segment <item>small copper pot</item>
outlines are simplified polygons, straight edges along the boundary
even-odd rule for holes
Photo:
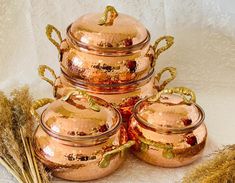
[[[147,76],[136,81],[123,84],[111,84],[113,85],[105,84],[87,84],[81,83],[75,79],[69,77],[65,74],[61,74],[58,78],[53,69],[45,65],[40,65],[38,71],[41,78],[49,83],[53,86],[54,94],[55,98],[60,98],[76,88],[87,92],[91,95],[96,96],[103,99],[108,102],[113,104],[121,113],[123,121],[128,121],[131,114],[132,109],[136,102],[142,99],[153,95],[165,88],[166,85],[176,78],[176,69],[172,67],[167,67],[163,69],[157,74],[153,77],[155,71],[150,72]],[[162,76],[167,73],[169,71],[170,76],[162,82],[160,81]],[[48,79],[45,75],[46,70],[50,72],[53,79]]]
[[[125,83],[138,80],[141,78],[146,77],[153,69],[157,59],[160,54],[172,46],[174,39],[172,36],[163,36],[156,40],[152,47],[149,43],[150,41],[150,36],[149,32],[142,24],[132,17],[119,13],[111,6],[107,6],[103,14],[101,13],[91,13],[84,15],[68,26],[66,39],[62,40],[61,34],[54,26],[50,25],[47,26],[46,30],[48,38],[58,49],[60,57],[60,65],[62,72],[71,78],[79,80],[88,84],[110,84]],[[52,38],[52,34],[54,31],[58,36],[59,42]],[[167,44],[158,48],[159,43],[165,40]]]
[[[142,160],[148,163],[164,167],[178,167],[189,164],[199,158],[205,146],[207,135],[207,130],[204,121],[205,115],[201,107],[195,103],[195,95],[193,91],[183,87],[178,87],[180,88],[164,89],[156,95],[138,102],[135,106],[133,111],[133,115],[130,120],[128,131],[130,139],[135,140],[136,144],[132,148],[134,154]],[[191,98],[187,100],[186,96],[190,96]]]
[[[40,120],[40,124],[37,129],[34,136],[34,145],[35,153],[39,160],[45,164],[52,172],[55,177],[71,180],[84,181],[96,179],[109,175],[119,167],[125,159],[126,150],[136,142],[132,141],[127,141],[127,133],[121,123],[121,116],[119,112],[109,104],[103,100],[96,97],[91,97],[82,91],[77,90],[70,93],[64,97],[56,100],[50,99],[43,99],[35,101],[32,108],[32,114],[39,120],[39,116],[35,110],[49,103],[51,104],[43,111]]]

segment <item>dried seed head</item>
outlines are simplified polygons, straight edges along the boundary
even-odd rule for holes
[[[190,183],[201,182],[205,183],[218,182],[235,182],[235,173],[234,175],[235,169],[235,144],[228,146],[214,154],[213,153],[209,160],[196,167],[187,174],[186,175],[183,179],[183,183]]]
[[[44,166],[41,162],[37,161],[38,166],[40,175],[43,183],[50,183],[51,176],[50,175],[47,171],[46,171]]]
[[[4,94],[3,92],[0,92],[0,117],[1,115],[0,122],[0,155],[5,158],[7,159],[7,160],[14,169],[19,171],[20,172],[24,171],[23,163],[22,159],[23,160],[20,152],[23,148],[22,146],[21,149],[15,139],[12,129],[12,119],[11,104],[10,102]]]
[[[29,93],[29,90],[27,86],[23,87],[18,90],[14,90],[11,94],[12,98],[11,102],[13,114],[14,128],[15,133],[21,127],[25,128],[26,132],[27,130],[27,135],[32,136],[34,127],[33,119],[31,114],[30,111],[32,104],[32,98]]]

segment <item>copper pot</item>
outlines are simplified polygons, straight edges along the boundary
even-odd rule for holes
[[[154,69],[145,77],[135,81],[123,84],[87,84],[81,83],[75,79],[69,77],[63,74],[57,77],[53,69],[45,65],[40,65],[38,71],[41,78],[49,83],[53,86],[54,94],[55,98],[59,98],[65,95],[72,90],[76,88],[87,92],[91,95],[101,98],[117,107],[121,113],[122,117],[123,117],[123,121],[128,121],[131,114],[132,109],[136,102],[146,97],[151,96],[164,89],[166,85],[176,78],[176,69],[172,67],[167,67],[163,69],[157,74],[153,77],[154,73]],[[169,71],[169,77],[161,82],[161,77]],[[50,71],[52,79],[50,79],[45,76],[46,71]]]
[[[156,40],[152,47],[149,43],[150,39],[150,35],[147,29],[142,24],[132,17],[119,13],[111,6],[107,6],[103,14],[101,13],[92,13],[84,15],[67,27],[67,38],[63,40],[60,33],[53,25],[48,25],[46,29],[47,35],[50,41],[56,46],[59,51],[60,57],[60,66],[63,73],[69,77],[74,79],[81,80],[81,82],[100,84],[108,84],[125,83],[138,80],[141,78],[146,77],[153,69],[157,59],[160,54],[172,46],[174,40],[172,36],[163,36]],[[51,37],[53,32],[57,33],[60,43]],[[166,41],[166,46],[158,47],[159,43],[164,40]]]
[[[91,97],[82,91],[77,90],[71,92],[66,96],[56,100],[50,99],[42,99],[34,102],[32,109],[32,114],[39,120],[39,116],[35,110],[49,103],[50,104],[43,112],[40,118],[40,124],[37,129],[34,136],[34,143],[35,153],[39,160],[45,164],[52,172],[54,176],[65,179],[70,180],[86,181],[100,178],[110,174],[118,168],[125,159],[126,149],[133,145],[135,141],[127,141],[127,133],[121,123],[121,116],[119,112],[109,104],[103,100],[96,97]]]
[[[204,121],[205,115],[201,107],[195,103],[195,95],[193,91],[183,87],[178,87],[180,88],[165,89],[160,92],[156,95],[138,102],[135,106],[133,111],[133,115],[130,120],[128,132],[130,139],[135,140],[136,143],[132,150],[135,155],[142,160],[148,163],[164,167],[177,167],[189,164],[199,158],[202,153],[205,146],[207,135],[207,130]],[[186,96],[190,96],[191,98],[187,100]]]

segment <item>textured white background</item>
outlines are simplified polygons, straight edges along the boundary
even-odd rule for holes
[[[115,6],[118,11],[129,14],[140,20],[150,31],[152,36],[152,41],[162,35],[169,34],[175,37],[175,46],[159,57],[157,68],[158,70],[166,66],[175,66],[178,70],[178,76],[176,80],[172,85],[177,86],[185,85],[195,90],[197,94],[198,103],[205,109],[206,115],[206,123],[208,128],[209,134],[208,142],[206,148],[205,155],[222,146],[228,144],[235,143],[235,39],[235,1],[231,0],[156,0],[114,0],[110,1],[90,0],[53,0],[47,1],[31,0],[0,0],[0,89],[8,93],[11,89],[28,83],[35,98],[52,96],[50,87],[37,76],[37,68],[39,64],[48,64],[59,72],[58,65],[57,51],[48,41],[44,32],[44,28],[49,22],[61,30],[64,36],[67,25],[80,16],[86,13],[96,11],[103,11],[104,7],[109,4]],[[186,167],[174,169],[167,169],[155,167],[146,164],[131,156],[119,170],[110,176],[94,182],[100,183],[117,182],[140,182],[169,183],[180,181],[184,173],[204,159],[202,159],[192,165]],[[12,183],[16,181],[0,166],[0,183]]]

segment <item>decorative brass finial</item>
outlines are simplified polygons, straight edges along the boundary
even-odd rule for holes
[[[107,25],[105,26],[109,25],[112,25],[114,21],[114,19],[118,16],[118,12],[116,10],[113,6],[106,6],[105,10],[102,17],[100,19],[98,24],[102,26],[103,25]],[[108,18],[108,16],[110,12],[110,16]]]

